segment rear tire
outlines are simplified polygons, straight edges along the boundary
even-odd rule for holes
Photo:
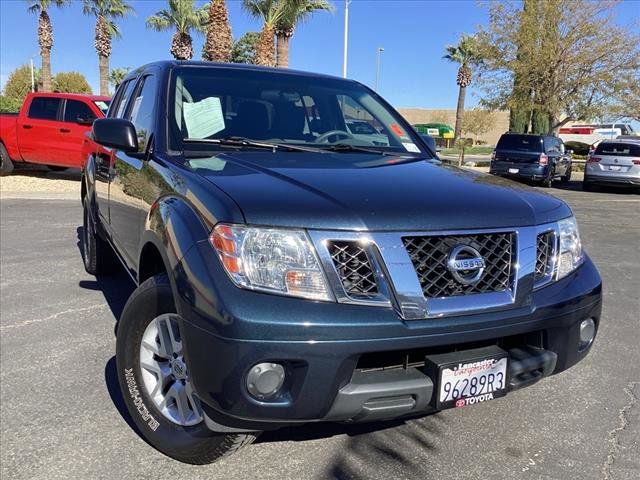
[[[553,175],[551,172],[547,177],[540,181],[540,186],[544,188],[550,188],[552,185],[553,179]]]
[[[590,182],[584,181],[582,183],[582,190],[587,192],[591,192],[595,190],[595,186]]]
[[[10,174],[14,171],[14,166],[12,160],[11,160],[7,151],[3,144],[0,143],[0,176],[5,176]]]
[[[82,253],[84,266],[87,273],[95,276],[106,275],[113,272],[116,268],[118,261],[111,247],[98,233],[96,222],[88,196],[85,196],[83,203],[83,218],[82,247]]]
[[[117,373],[124,400],[130,414],[141,434],[153,447],[172,458],[189,464],[208,464],[231,454],[254,441],[258,433],[219,433],[209,430],[205,423],[197,395],[192,389],[188,374],[189,368],[186,359],[182,357],[182,340],[179,330],[179,321],[172,320],[177,317],[170,283],[166,274],[160,274],[146,280],[133,293],[126,304],[118,325],[116,349]],[[188,408],[189,415],[172,416],[170,408],[185,412],[178,404]],[[170,392],[181,390],[186,392],[183,400],[179,400],[180,395],[170,397]],[[177,362],[182,366],[177,371],[172,362]],[[144,354],[144,371],[141,365],[141,353]],[[162,328],[154,329],[159,321]],[[159,404],[163,408],[164,414],[159,408]]]

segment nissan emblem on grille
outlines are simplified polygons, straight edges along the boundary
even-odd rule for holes
[[[485,261],[477,250],[467,245],[457,245],[451,251],[448,257],[447,267],[455,279],[460,283],[464,285],[473,285],[479,282],[485,269]]]

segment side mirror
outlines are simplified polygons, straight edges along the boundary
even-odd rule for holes
[[[571,149],[567,149],[566,152],[569,155],[573,155],[574,151]]]
[[[437,154],[438,153],[439,153],[443,150],[439,147],[438,147],[435,149]]]
[[[103,118],[98,119],[93,122],[92,134],[93,140],[97,143],[106,147],[110,147],[128,153],[137,152],[138,148],[138,143],[135,128],[131,122],[127,120],[116,118]]]
[[[95,120],[95,117],[90,118],[86,118],[79,116],[76,119],[76,123],[80,125],[92,125]]]

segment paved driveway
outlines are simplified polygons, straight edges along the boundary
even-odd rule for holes
[[[358,426],[315,425],[269,433],[237,455],[211,466],[197,467],[180,464],[156,452],[134,432],[123,406],[114,373],[115,323],[133,286],[124,274],[98,281],[83,270],[77,241],[82,212],[78,200],[33,200],[4,198],[1,203],[0,375],[1,475],[3,479],[105,478],[168,479],[432,479],[483,478],[640,479],[640,253],[640,196],[615,193],[582,193],[574,183],[569,189],[552,191],[570,202],[578,217],[585,245],[601,271],[605,287],[604,319],[597,343],[588,358],[569,371],[502,399],[465,409],[451,410],[418,420]]]

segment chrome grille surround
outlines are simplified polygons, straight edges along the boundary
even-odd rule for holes
[[[550,267],[550,274],[542,281],[535,281],[538,235],[552,230],[559,239],[558,227],[556,222],[535,226],[515,227],[500,229],[485,229],[467,230],[386,232],[309,230],[309,235],[315,247],[337,301],[341,303],[391,307],[405,320],[415,320],[441,317],[528,307],[531,301],[531,292],[553,280],[555,273],[555,264]],[[461,237],[510,233],[512,237],[512,256],[509,286],[501,291],[490,291],[434,298],[426,297],[410,255],[403,242],[404,237]],[[366,253],[371,265],[378,289],[378,294],[366,297],[355,296],[346,290],[330,252],[330,244],[337,241],[358,242]]]

